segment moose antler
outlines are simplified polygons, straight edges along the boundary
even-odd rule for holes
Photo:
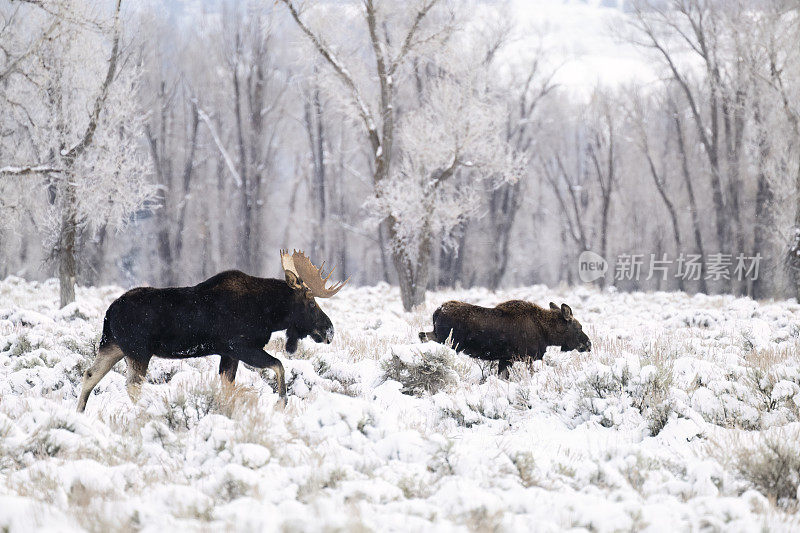
[[[288,272],[292,272],[295,276],[300,277],[294,265],[293,257],[289,253],[288,249],[286,250],[282,249],[280,250],[281,264],[283,269]]]
[[[301,251],[295,250],[290,256],[287,250],[281,250],[281,262],[284,270],[294,273],[312,293],[315,297],[328,298],[334,295],[348,282],[350,278],[342,282],[336,283],[329,287],[325,286],[336,267],[332,268],[325,276],[323,271],[325,262],[318,268],[314,266],[308,257]]]

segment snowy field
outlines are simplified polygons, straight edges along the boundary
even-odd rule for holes
[[[800,527],[795,511],[800,468],[800,306],[793,303],[762,303],[725,296],[602,293],[586,288],[554,289],[538,286],[494,293],[478,289],[430,294],[425,310],[403,314],[397,290],[386,286],[347,289],[321,304],[334,322],[337,336],[331,345],[318,345],[305,338],[292,358],[282,352],[282,333],[267,346],[286,366],[289,401],[284,411],[277,408],[272,375],[240,367],[236,389],[224,390],[216,376],[217,356],[185,361],[152,360],[142,400],[134,407],[125,393],[123,361],[96,388],[83,415],[74,413],[80,377],[94,355],[106,306],[122,291],[117,288],[78,289],[77,303],[59,311],[56,282],[32,283],[12,277],[0,282],[0,530],[113,530],[418,531],[697,530],[720,531],[786,530]],[[516,364],[510,381],[499,381],[491,369],[438,345],[417,343],[417,331],[428,328],[434,307],[452,297],[487,306],[511,298],[569,303],[593,341],[594,352],[582,354],[551,349],[531,370]]]

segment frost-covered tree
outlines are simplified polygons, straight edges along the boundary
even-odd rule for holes
[[[391,218],[394,224],[391,243],[394,254],[402,256],[409,270],[399,279],[404,306],[408,309],[423,302],[428,279],[434,235],[444,235],[443,247],[456,247],[457,243],[450,231],[466,218],[475,214],[484,193],[502,183],[517,181],[522,171],[523,161],[513,153],[504,135],[504,109],[501,104],[491,101],[468,75],[454,77],[446,76],[430,84],[422,97],[423,103],[419,108],[404,115],[398,125],[398,157],[390,176],[380,184],[375,198],[369,205],[381,219]]]
[[[83,233],[124,225],[130,217],[154,193],[148,179],[149,170],[141,148],[143,117],[136,105],[138,73],[134,65],[124,64],[121,52],[121,0],[117,0],[111,13],[103,6],[82,0],[58,0],[46,3],[29,2],[13,11],[21,34],[48,35],[34,50],[25,41],[7,41],[7,57],[23,58],[24,64],[19,64],[0,88],[0,100],[16,109],[15,116],[6,117],[8,127],[24,133],[25,144],[4,145],[0,158],[0,168],[4,198],[15,197],[14,211],[2,219],[8,223],[22,223],[22,213],[26,212],[58,264],[61,306],[74,301],[78,254]],[[13,48],[23,50],[15,55]]]
[[[363,35],[372,56],[367,72],[359,72],[347,66],[337,50],[318,26],[304,17],[295,1],[282,0],[299,28],[333,72],[339,85],[346,93],[364,131],[371,155],[372,179],[376,199],[385,187],[384,182],[392,176],[391,167],[395,152],[394,145],[397,133],[396,108],[395,104],[400,86],[410,82],[409,71],[413,56],[424,46],[430,54],[452,33],[452,17],[446,17],[442,24],[431,24],[437,9],[446,5],[442,0],[418,0],[413,2],[396,4],[366,0],[360,4],[356,18],[364,27]],[[391,252],[400,287],[411,288],[415,267],[400,246],[393,246]],[[388,235],[390,242],[399,242],[398,235],[399,227],[391,214],[380,223],[381,235]],[[410,309],[414,304],[411,290],[402,290],[404,307]]]
[[[754,248],[758,250],[767,249],[775,255],[784,256],[791,286],[791,292],[800,300],[800,82],[800,49],[797,45],[800,35],[800,6],[796,2],[779,0],[765,5],[764,9],[748,18],[738,29],[736,36],[742,50],[740,61],[745,64],[751,89],[749,103],[751,110],[752,130],[744,157],[754,166],[757,186],[756,223],[754,230]],[[765,280],[761,277],[755,284],[757,296],[767,293]],[[773,291],[777,284],[772,279]]]
[[[364,131],[372,154],[373,197],[368,203],[371,212],[378,215],[381,234],[386,236],[400,287],[404,307],[408,310],[423,301],[427,286],[433,234],[451,228],[476,208],[475,189],[477,182],[514,175],[515,161],[501,136],[503,110],[483,99],[482,90],[472,82],[470,70],[452,69],[452,63],[456,56],[450,53],[447,46],[455,31],[455,6],[439,0],[425,0],[399,4],[366,0],[360,4],[357,18],[363,23],[363,35],[373,63],[363,72],[349,68],[338,51],[342,46],[330,44],[328,36],[291,0],[283,0],[296,24],[333,71],[338,87],[345,90]],[[400,115],[396,106],[400,95],[416,92],[418,104]],[[473,177],[457,187],[452,184],[454,174],[465,169]],[[432,83],[424,83],[423,77],[432,78]],[[462,50],[469,43],[461,42]],[[443,54],[450,60],[442,62]]]

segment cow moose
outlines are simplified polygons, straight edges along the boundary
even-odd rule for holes
[[[182,359],[216,354],[220,356],[219,372],[230,383],[234,382],[239,361],[255,367],[272,369],[276,374],[281,405],[285,405],[286,388],[283,364],[263,349],[274,331],[286,330],[286,350],[291,353],[296,350],[299,339],[309,336],[316,342],[332,343],[334,329],[330,319],[317,305],[315,297],[328,298],[337,293],[348,280],[326,287],[333,269],[323,278],[324,261],[319,269],[302,252],[280,251],[285,280],[258,278],[236,270],[222,272],[195,286],[175,288],[140,287],[127,291],[110,305],[105,316],[99,349],[93,364],[84,374],[77,410],[82,413],[92,390],[114,365],[124,357],[127,364],[127,393],[136,404],[151,356]]]
[[[419,333],[421,341],[451,342],[457,351],[461,351],[474,358],[498,361],[498,373],[503,379],[508,379],[508,369],[515,360],[537,361],[542,358],[548,346],[560,346],[562,351],[576,350],[583,352],[591,350],[591,343],[588,337],[582,330],[582,326],[573,316],[571,308],[566,304],[559,306],[551,302],[550,309],[544,309],[532,303],[520,300],[511,300],[490,308],[454,301],[445,302],[433,314],[433,331]]]

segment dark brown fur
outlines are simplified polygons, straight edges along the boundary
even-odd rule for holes
[[[226,271],[192,287],[166,288],[139,287],[128,291],[111,304],[105,316],[102,336],[96,360],[85,373],[77,411],[84,411],[91,391],[116,362],[125,357],[128,367],[128,391],[134,402],[144,379],[151,357],[176,358],[200,357],[215,354],[220,356],[219,373],[233,383],[239,361],[258,368],[271,368],[276,374],[281,401],[285,403],[286,389],[282,363],[263,349],[274,331],[286,330],[286,351],[294,352],[300,339],[309,336],[316,342],[331,342],[334,330],[330,319],[317,305],[311,292],[303,287],[293,273],[287,271],[285,280],[258,278],[236,271]]]
[[[572,315],[571,309],[565,303],[560,307],[551,302],[549,310],[523,300],[512,300],[500,304],[492,309],[456,301],[446,302],[433,313],[433,332],[420,332],[420,339],[424,341],[430,340],[442,343],[451,340],[454,348],[475,358],[500,361],[498,371],[501,376],[507,376],[507,369],[514,360],[537,360],[542,358],[547,346],[560,346],[563,351],[573,350],[586,351],[591,350],[591,343],[588,337],[582,330],[582,326]]]

